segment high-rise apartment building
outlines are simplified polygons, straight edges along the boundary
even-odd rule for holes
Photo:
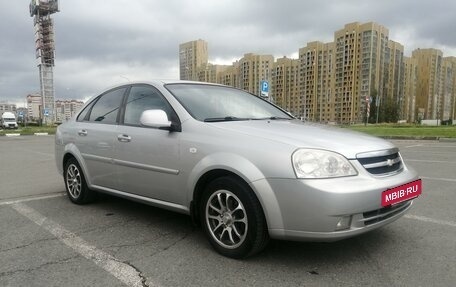
[[[302,117],[312,121],[325,122],[333,122],[336,120],[334,111],[335,99],[335,79],[334,75],[335,55],[335,43],[310,42],[306,47],[299,49],[300,75],[300,93],[303,102]]]
[[[220,72],[218,82],[220,84],[234,87],[238,88],[240,87],[239,78],[239,73],[240,75],[239,68],[239,61],[237,61],[233,63],[233,64],[223,71]]]
[[[378,96],[381,100],[383,97],[383,89],[385,54],[388,41],[389,30],[378,24],[371,22],[363,24],[357,22],[348,24],[342,29],[335,32],[335,113],[336,121],[343,123],[361,122],[365,120],[367,105],[367,100],[372,96]]]
[[[221,74],[231,66],[225,65],[216,65],[209,63],[208,64],[197,69],[197,80],[202,82],[219,83],[220,81]]]
[[[271,55],[260,55],[249,53],[244,55],[244,57],[239,60],[239,88],[254,94],[256,95],[260,95],[260,83],[263,79],[271,83],[271,72],[274,61],[274,57]]]
[[[275,104],[276,104],[298,117],[302,116],[302,101],[300,96],[299,85],[300,81],[299,76],[299,60],[284,57],[279,59],[273,64],[272,71],[271,93]]]
[[[434,49],[417,49],[412,52],[412,56],[417,62],[417,78],[416,95],[415,108],[417,112],[417,120],[426,119],[438,119],[438,117],[441,113],[441,80],[440,80],[442,69],[443,54],[440,50]]]
[[[299,59],[280,58],[275,61],[273,55],[246,54],[240,59],[229,66],[214,65],[207,62],[207,42],[200,40],[180,44],[180,67],[181,79],[195,80],[218,83],[239,88],[260,96],[260,83],[263,79],[269,82],[269,99],[298,117],[317,122],[352,123],[405,120],[414,122],[426,119],[454,120],[456,115],[456,57],[443,58],[442,52],[435,49],[419,49],[414,51],[411,57],[404,57],[404,45],[389,39],[389,32],[387,28],[374,22],[364,23],[348,23],[341,29],[334,33],[334,41],[329,43],[311,42],[299,50]]]
[[[179,56],[180,78],[182,80],[198,80],[198,70],[202,68],[207,66],[208,62],[208,52],[207,43],[203,40],[199,39],[199,40],[187,42],[179,45]]]
[[[384,78],[383,85],[383,96],[386,101],[391,101],[392,105],[398,108],[398,119],[402,120],[406,118],[405,116],[404,105],[405,98],[404,97],[404,77],[405,73],[404,68],[404,46],[401,44],[391,40],[389,40],[387,46],[385,54],[385,69],[383,77]]]
[[[76,100],[57,100],[55,103],[55,109],[56,121],[58,122],[62,122],[67,121],[73,116],[83,107],[84,103],[84,102]]]
[[[456,57],[444,57],[443,60],[443,65],[441,77],[442,85],[442,98],[439,118],[443,121],[454,120],[455,114],[455,110],[456,90],[455,92],[456,84]]]
[[[84,102],[77,100],[58,100],[53,104],[54,110],[52,114],[55,115],[55,121],[60,122],[67,121],[80,110],[84,106]],[[43,119],[42,97],[38,94],[30,94],[26,97],[27,105],[27,119],[30,121],[38,121]]]
[[[16,113],[17,109],[16,104],[11,104],[3,102],[4,103],[0,102],[0,117],[3,112],[9,112]]]
[[[40,94],[30,94],[26,97],[28,114],[28,120],[36,121],[37,120],[42,119],[42,98]]]
[[[404,57],[404,99],[402,107],[401,107],[403,115],[403,119],[410,123],[414,123],[417,119],[417,112],[415,109],[417,78],[417,60],[411,57]]]

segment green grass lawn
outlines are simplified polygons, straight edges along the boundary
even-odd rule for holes
[[[372,135],[376,136],[389,137],[411,137],[434,138],[456,138],[456,126],[426,126],[404,125],[388,125],[359,125],[345,126],[347,128]]]

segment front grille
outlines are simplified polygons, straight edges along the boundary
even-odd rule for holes
[[[400,171],[403,167],[402,160],[399,153],[398,148],[393,149],[367,153],[358,154],[357,157],[358,160],[369,173],[376,175],[386,175]]]
[[[363,213],[363,219],[365,226],[367,226],[388,219],[401,212],[408,208],[411,204],[413,202],[409,201],[405,201],[407,202],[400,203],[396,205],[392,206],[385,207],[377,210],[366,212]]]

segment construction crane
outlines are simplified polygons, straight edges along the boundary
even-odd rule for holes
[[[53,20],[51,19],[51,15],[59,11],[58,6],[58,0],[32,0],[29,6],[31,17],[34,17],[35,40],[37,65],[39,69],[41,94],[42,98],[42,102],[40,114],[40,118],[44,124],[51,124],[55,121],[54,102],[54,88],[53,73],[55,50],[54,29]]]

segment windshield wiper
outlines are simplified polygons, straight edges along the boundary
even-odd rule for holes
[[[204,122],[215,122],[232,121],[237,121],[250,120],[247,118],[240,118],[232,116],[229,116],[225,117],[220,117],[208,118],[204,119]]]
[[[282,117],[270,116],[272,117],[256,118],[251,119],[253,120],[290,120],[293,118],[288,118]]]

